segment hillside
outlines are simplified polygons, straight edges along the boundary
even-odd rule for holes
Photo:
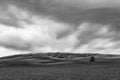
[[[84,54],[76,53],[63,53],[57,52],[55,53],[36,53],[24,54],[14,55],[2,57],[0,59],[0,66],[37,66],[48,65],[46,66],[50,65],[67,64],[80,63],[84,64],[82,63],[86,64],[87,63],[88,65],[90,58],[90,56],[94,56],[96,60],[97,64],[101,62],[102,62],[103,59],[104,62],[107,61],[107,63],[111,61],[111,60],[114,61],[114,58],[116,62],[116,59],[119,59],[120,55],[116,55],[104,54],[92,53],[94,54],[88,53],[82,53]]]

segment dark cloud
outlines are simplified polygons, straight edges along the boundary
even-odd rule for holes
[[[94,9],[86,10],[82,12],[76,12],[76,14],[70,15],[72,16],[68,15],[69,17],[64,16],[63,19],[61,16],[60,19],[65,22],[65,18],[66,20],[66,21],[77,25],[76,27],[72,27],[75,29],[72,31],[76,31],[77,27],[78,26],[84,22],[90,22],[88,23],[99,24],[97,25],[102,24],[103,26],[106,25],[111,25],[107,28],[109,28],[109,32],[114,31],[118,34],[119,32],[120,30],[120,17],[119,13],[120,15],[120,10],[115,8],[101,8],[103,9],[99,8],[101,9]],[[93,36],[95,37],[96,36],[92,33],[96,32],[94,31],[91,32],[89,28],[88,31],[84,32],[82,36],[83,36],[82,38],[80,37],[79,39],[86,39],[81,41],[83,41],[83,43],[87,41],[91,41],[89,40],[94,39]],[[61,37],[65,37],[64,36],[65,33],[69,33],[70,35],[71,31],[67,31],[69,32],[61,33],[64,35],[62,36],[61,34]],[[90,25],[88,26],[93,29],[94,27]],[[116,37],[114,36],[110,36],[116,38],[117,38],[118,35]],[[98,26],[98,29],[102,27],[101,25],[99,28]],[[91,36],[91,37],[89,36],[90,34]],[[72,22],[70,21],[73,20]],[[120,39],[115,39],[118,40]],[[107,37],[107,34],[106,35]]]
[[[4,41],[0,41],[0,45],[9,49],[13,49],[21,51],[30,51],[32,47],[31,43],[27,42],[18,36],[19,37],[15,36],[10,37],[12,36],[8,36],[6,40],[5,38]]]
[[[18,24],[17,19],[7,20],[2,20],[4,19],[1,20],[0,18],[0,23],[11,27],[17,27],[15,28],[20,27],[22,27]]]
[[[120,15],[120,10],[119,9],[111,8],[105,8],[101,9],[95,9],[89,10],[86,12],[85,12],[83,17],[86,18],[84,19],[90,22],[101,24],[109,25],[113,25],[111,27],[112,29],[110,30],[118,30],[119,27],[116,25],[119,25],[120,21],[120,17],[119,13]]]
[[[9,4],[7,3],[14,5],[18,6],[18,7],[29,11],[33,13],[34,14],[36,14],[41,15],[46,17],[49,16],[47,17],[52,17],[52,19],[65,23],[66,23],[77,26],[83,22],[87,21],[96,23],[107,24],[111,24],[111,22],[114,26],[114,22],[116,25],[116,20],[115,22],[116,19],[118,23],[117,24],[118,24],[120,20],[119,16],[120,12],[120,10],[116,8],[107,7],[109,8],[97,8],[95,9],[90,7],[91,5],[92,4],[88,4],[87,1],[83,1],[83,0],[78,1],[76,0],[72,2],[80,2],[77,4],[79,4],[82,6],[76,7],[79,5],[72,4],[71,5],[69,1],[62,0],[62,1],[55,0],[57,1],[53,0],[1,0],[2,4],[3,2],[7,4]],[[83,5],[86,4],[86,7],[84,6]],[[94,5],[95,7],[98,5]],[[87,10],[86,8],[87,6]],[[104,4],[104,1],[103,2]],[[111,5],[111,2],[110,3]]]
[[[76,5],[69,5],[69,3],[67,4],[62,3],[58,2],[53,1],[55,0],[48,1],[50,0],[33,0],[35,1],[31,0],[13,0],[11,1],[14,5],[18,5],[17,6],[32,12],[35,14],[49,16],[54,17],[52,18],[59,20],[57,21],[65,22],[71,24],[78,25],[83,22],[85,21],[98,22],[96,23],[110,24],[112,21],[112,24],[117,17],[118,21],[120,16],[119,17],[120,10],[116,8],[112,7],[114,8],[109,7],[107,8],[98,8],[94,9],[94,8],[87,9],[83,6],[84,7],[76,7]],[[83,3],[78,3],[81,4]],[[81,2],[83,2],[82,0]]]
[[[33,13],[34,14],[41,15],[47,17],[52,17],[53,20],[56,20],[60,22],[67,23],[73,25],[75,25],[80,24],[80,23],[82,19],[81,16],[83,15],[80,15],[82,11],[81,12],[81,8],[77,8],[73,6],[68,6],[64,4],[60,4],[56,2],[47,0],[43,1],[45,0],[36,0],[32,1],[28,0],[24,1],[26,0],[22,1],[24,0],[20,0],[16,1],[16,0],[11,3],[19,7],[27,10]]]

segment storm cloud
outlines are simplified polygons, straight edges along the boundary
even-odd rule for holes
[[[119,38],[120,32],[120,1],[116,0],[63,0],[0,0],[0,45],[2,50],[0,51],[7,50],[11,50],[11,48],[13,52],[19,51],[17,52],[49,52],[53,51],[68,52],[93,52],[110,53],[115,52],[113,53],[118,53],[119,51],[119,46],[116,44],[120,44],[119,39],[120,41],[120,36]]]

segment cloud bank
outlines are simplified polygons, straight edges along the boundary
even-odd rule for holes
[[[58,51],[63,52],[81,52],[79,53],[88,52],[110,53],[119,54],[120,50],[120,45],[119,47],[120,41],[120,23],[120,5],[120,1],[116,0],[63,0],[0,0],[0,52],[1,52],[0,56],[17,53],[32,52],[54,52]]]

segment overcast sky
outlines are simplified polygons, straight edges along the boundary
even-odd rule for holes
[[[0,0],[0,56],[4,56],[14,54],[26,53],[31,52],[57,52],[55,51],[64,52],[77,52],[81,53],[86,52],[95,52],[111,54],[109,53],[118,54],[120,53],[120,0]]]

